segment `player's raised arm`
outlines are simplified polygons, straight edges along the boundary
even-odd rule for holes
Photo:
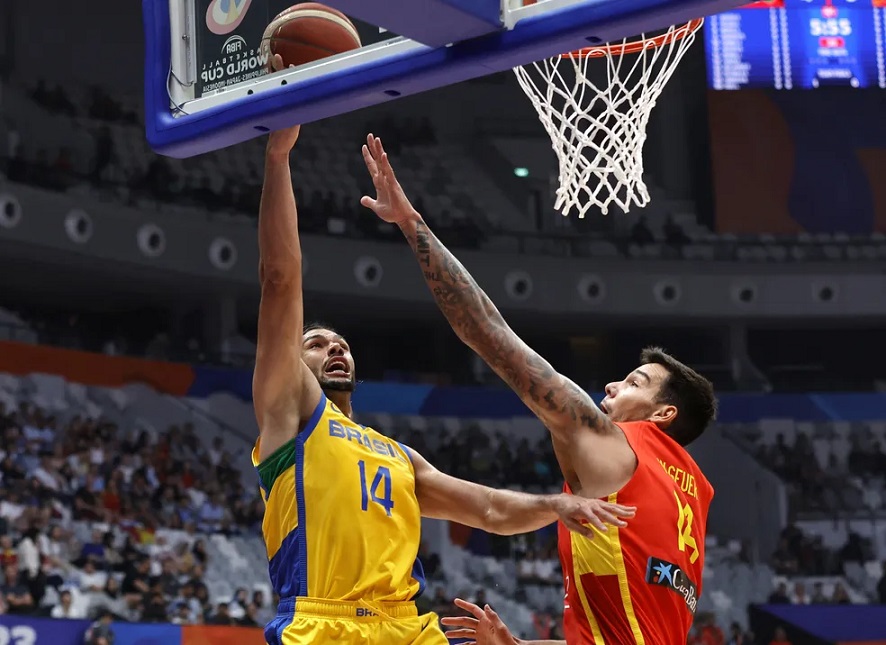
[[[370,135],[363,154],[378,193],[377,198],[362,197],[361,204],[373,210],[382,220],[399,225],[420,263],[426,281],[439,307],[460,339],[485,360],[553,433],[570,432],[580,426],[611,433],[613,425],[594,403],[590,396],[569,379],[559,373],[542,357],[522,341],[508,325],[491,300],[479,286],[465,268],[431,231],[420,215],[412,206],[396,179],[380,140]]]
[[[302,262],[296,205],[293,191],[289,156],[299,136],[299,125],[269,134],[265,158],[265,172],[258,225],[261,295],[258,324],[256,363],[253,381],[253,395],[256,414],[261,436],[260,459],[264,459],[292,437],[299,427],[300,421],[310,415],[320,396],[320,387],[302,361],[303,304],[302,299]]]
[[[534,531],[560,520],[571,530],[593,538],[594,530],[607,531],[606,525],[621,527],[627,526],[625,520],[634,516],[636,508],[567,494],[545,495],[534,495],[511,490],[495,489],[453,477],[438,470],[411,448],[409,452],[415,470],[416,490],[422,516],[453,521],[499,535],[510,535]]]

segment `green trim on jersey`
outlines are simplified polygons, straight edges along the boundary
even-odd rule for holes
[[[257,468],[258,473],[267,495],[269,496],[274,483],[287,469],[294,466],[295,462],[295,440],[291,440],[279,448],[261,463]]]

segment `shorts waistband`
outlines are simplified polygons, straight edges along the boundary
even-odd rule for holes
[[[394,602],[361,600],[353,601],[341,601],[304,597],[282,598],[278,606],[278,612],[292,615],[294,609],[295,615],[310,615],[320,617],[331,617],[364,621],[392,620],[419,616],[415,603],[411,601],[403,602]]]

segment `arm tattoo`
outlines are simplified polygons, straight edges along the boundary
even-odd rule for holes
[[[403,230],[420,264],[426,281],[438,306],[460,339],[473,349],[521,398],[528,407],[551,429],[572,429],[579,425],[597,429],[608,428],[608,420],[597,408],[588,395],[571,381],[560,374],[543,358],[525,344],[510,328],[492,302],[464,267],[429,229],[422,220],[404,225]]]

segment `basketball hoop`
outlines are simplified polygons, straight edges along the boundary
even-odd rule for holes
[[[642,152],[650,113],[663,89],[693,41],[704,19],[696,19],[682,25],[673,26],[658,36],[641,35],[637,38],[583,49],[514,69],[519,82],[535,108],[542,124],[550,136],[559,163],[559,184],[554,207],[566,217],[575,209],[581,219],[596,204],[605,215],[613,202],[628,212],[632,204],[643,208],[650,200],[644,180]],[[589,61],[603,58],[607,61],[605,80],[599,83],[589,77]],[[574,80],[567,74],[572,69]]]

